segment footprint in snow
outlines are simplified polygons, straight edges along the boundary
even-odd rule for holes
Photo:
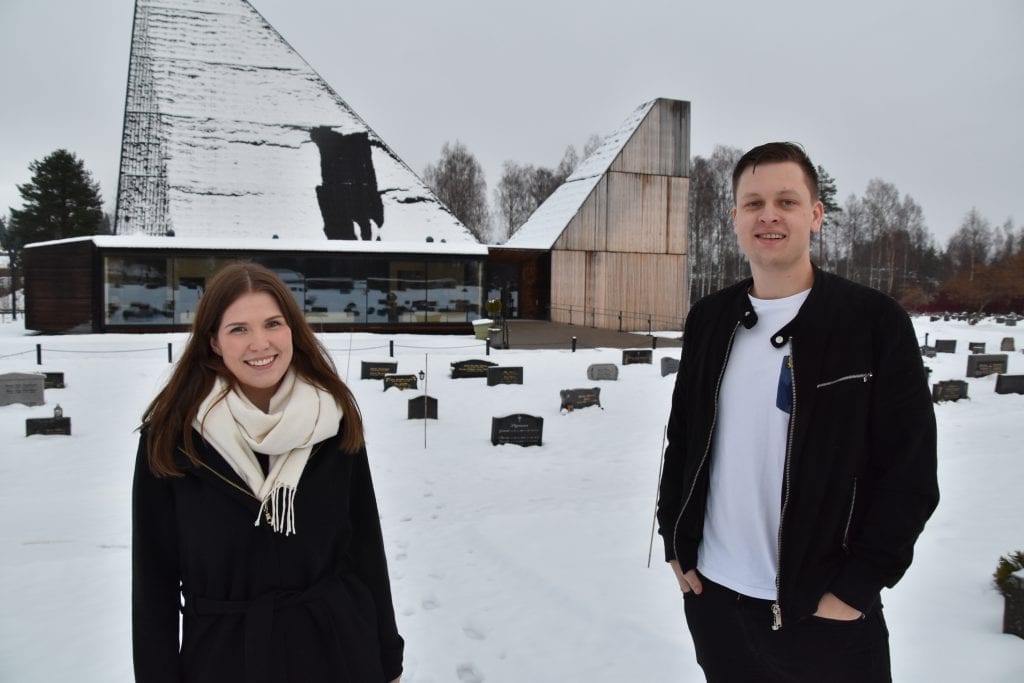
[[[458,679],[462,683],[481,683],[485,680],[483,676],[472,663],[465,663],[458,666],[456,671]]]
[[[467,637],[474,640],[482,641],[486,639],[486,635],[483,630],[474,625],[465,625],[462,630]]]
[[[426,610],[432,610],[440,607],[440,603],[436,596],[430,595],[422,599],[421,603],[422,607]]]

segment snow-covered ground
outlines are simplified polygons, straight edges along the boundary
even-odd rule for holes
[[[674,376],[660,377],[660,357],[678,355],[678,349],[655,350],[654,365],[622,365],[617,382],[590,382],[585,373],[591,363],[620,363],[621,351],[494,351],[490,360],[523,367],[525,384],[487,387],[484,379],[449,379],[450,362],[484,357],[484,344],[466,336],[334,334],[322,337],[356,392],[367,421],[369,449],[381,511],[400,629],[407,640],[405,682],[702,681],[693,657],[676,583],[661,558],[657,538],[650,570],[647,561],[662,438]],[[0,682],[13,683],[68,681],[115,683],[131,680],[129,614],[129,495],[139,413],[168,375],[167,342],[180,354],[183,334],[31,336],[10,320],[0,326],[0,372],[63,371],[68,388],[45,391],[45,407],[0,406]],[[918,543],[915,562],[901,584],[883,595],[890,627],[895,681],[1024,681],[1024,640],[1001,633],[1002,600],[990,582],[998,557],[1024,545],[1024,395],[996,395],[992,376],[968,380],[970,400],[937,405],[942,502]],[[933,381],[964,378],[968,342],[985,341],[991,354],[1004,336],[1015,336],[1018,351],[1010,355],[1009,373],[1024,374],[1024,330],[984,321],[977,325],[916,319],[920,340],[957,339],[959,352],[929,360]],[[359,381],[360,360],[388,360],[388,342],[394,340],[400,373],[428,372],[428,393],[439,399],[439,421],[407,421],[407,401],[419,392],[382,389],[381,381]],[[491,446],[491,417],[519,412],[544,417],[543,447]],[[24,436],[24,418],[49,416],[57,403],[72,420],[73,436]],[[560,415],[558,390],[600,384],[602,406]],[[43,365],[36,366],[35,344],[43,347]]]

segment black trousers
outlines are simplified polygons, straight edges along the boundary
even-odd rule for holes
[[[696,651],[697,660],[709,683],[887,683],[891,681],[888,634],[880,605],[862,619],[852,621],[835,621],[812,616],[797,622],[789,621],[778,631],[772,631],[771,601],[747,597],[702,577],[703,591],[699,596],[691,592],[684,595],[684,610]]]

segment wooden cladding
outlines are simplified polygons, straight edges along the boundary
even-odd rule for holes
[[[92,241],[79,241],[39,248],[30,248],[23,251],[24,264],[23,271],[26,304],[25,317],[26,328],[42,332],[94,331],[94,249]]]
[[[610,171],[670,176],[689,176],[689,134],[690,114],[688,102],[673,100],[659,99],[629,140],[611,167]]]
[[[554,245],[555,250],[607,251],[658,254],[685,254],[688,204],[688,178],[608,172],[598,184]]]
[[[570,322],[605,328],[616,328],[620,325],[619,312],[623,313],[621,328],[627,331],[646,330],[649,316],[654,329],[681,329],[686,303],[686,255],[566,251],[555,251],[552,255],[552,282],[551,321]]]

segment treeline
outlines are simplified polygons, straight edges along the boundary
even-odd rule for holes
[[[911,310],[999,312],[1024,311],[1024,226],[1015,227],[1011,218],[995,228],[976,208],[969,211],[944,249],[937,245],[925,222],[922,209],[910,195],[902,195],[892,183],[877,178],[870,181],[862,195],[850,194],[842,204],[838,203],[835,179],[822,166],[818,166],[821,199],[826,208],[822,231],[812,239],[812,259],[823,268],[886,293]],[[743,255],[738,250],[732,227],[732,171],[743,150],[718,145],[709,157],[693,157],[690,178],[689,231],[691,302],[749,274]]]

